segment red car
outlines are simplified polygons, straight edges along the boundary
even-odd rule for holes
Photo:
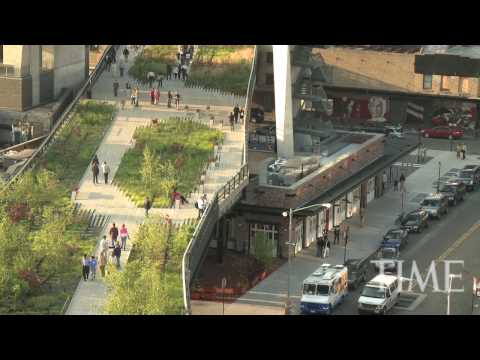
[[[428,138],[428,137],[437,138],[459,139],[459,138],[463,137],[464,133],[462,129],[454,127],[442,126],[437,127],[424,129],[421,130],[421,132],[422,136]]]

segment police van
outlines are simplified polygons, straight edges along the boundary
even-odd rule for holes
[[[302,314],[317,314],[319,313],[330,314],[334,307],[341,303],[348,293],[348,269],[343,265],[337,265],[333,266],[329,264],[324,264],[303,281],[303,292],[300,306]]]

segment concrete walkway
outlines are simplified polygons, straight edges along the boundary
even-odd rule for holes
[[[391,187],[382,197],[375,200],[368,205],[365,218],[367,224],[361,228],[358,216],[353,217],[344,223],[350,225],[350,240],[347,246],[347,258],[362,258],[369,255],[379,247],[382,238],[386,231],[395,226],[395,221],[401,210],[401,193],[393,191]],[[462,168],[467,164],[480,164],[480,158],[476,155],[468,155],[465,161],[457,160],[455,152],[430,150],[428,154],[432,159],[419,167],[407,177],[405,186],[407,190],[404,207],[405,212],[416,210],[425,196],[435,191],[433,183],[438,177],[438,163],[441,162],[441,176],[452,168]],[[291,282],[290,291],[293,307],[293,313],[298,313],[303,280],[322,264],[327,263],[334,265],[344,263],[344,247],[342,242],[340,245],[332,245],[330,256],[326,259],[316,258],[316,245],[312,244],[309,248],[303,250],[293,258],[291,266]],[[268,307],[275,306],[282,309],[285,305],[287,292],[288,263],[286,263],[240,298],[233,304],[248,304]],[[250,314],[261,314],[261,306]],[[333,237],[331,233],[329,237],[332,243]],[[270,313],[270,311],[265,308],[265,313]],[[410,155],[416,155],[415,151]]]
[[[118,107],[118,111],[110,128],[103,140],[97,153],[100,162],[106,161],[111,170],[108,186],[103,183],[103,175],[98,176],[101,184],[94,186],[90,166],[86,171],[80,183],[80,187],[76,201],[87,209],[95,209],[99,214],[110,215],[112,220],[119,228],[125,224],[132,239],[145,218],[143,209],[135,207],[132,201],[115,186],[111,184],[126,151],[133,146],[133,135],[137,127],[148,125],[152,118],[164,119],[170,116],[196,116],[198,121],[209,124],[212,113],[217,119],[228,119],[228,115],[232,108],[232,97],[228,96],[215,97],[201,90],[184,88],[181,81],[164,81],[159,105],[151,105],[147,87],[140,87],[141,91],[139,107],[131,107],[129,100],[130,91],[125,90],[125,82],[135,85],[134,80],[127,77],[119,78],[120,88],[119,97],[113,97],[113,81],[119,74],[105,71],[94,87],[92,93],[94,99],[115,102]],[[218,166],[209,169],[206,176],[205,191],[209,200],[215,191],[229,180],[241,167],[244,142],[244,126],[238,126],[234,131],[230,131],[230,126],[224,128],[220,125],[216,126],[226,134]],[[108,288],[98,272],[97,281],[80,281],[67,311],[68,315],[87,315],[101,314]],[[194,208],[194,202],[201,194],[192,194],[189,204],[178,210],[172,209],[151,209],[151,215],[169,216],[174,223],[181,223],[186,220],[198,218],[198,210]],[[188,104],[190,109],[178,111],[166,106],[167,90],[176,91],[178,88],[183,104]],[[124,267],[130,254],[131,244],[127,243],[127,250],[122,252],[120,267]],[[119,101],[123,98],[127,101],[124,109],[120,109]],[[124,48],[122,45],[117,54],[117,63]],[[131,53],[129,64],[127,62],[125,73],[133,62]],[[196,108],[202,109],[201,116],[193,112]],[[213,105],[210,112],[205,111],[207,105]],[[106,235],[111,224],[107,224]],[[100,255],[97,247],[96,256]],[[79,274],[81,268],[79,263]]]

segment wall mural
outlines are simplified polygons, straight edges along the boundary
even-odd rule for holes
[[[443,102],[435,102],[433,108],[432,124],[435,126],[455,126],[463,128],[475,128],[477,117],[477,108],[475,103],[465,102],[441,101]]]
[[[347,118],[361,121],[378,122],[382,123],[387,121],[389,110],[389,102],[387,98],[377,96],[367,97],[361,97],[349,98],[345,97],[339,98],[333,98],[333,116],[343,118]]]

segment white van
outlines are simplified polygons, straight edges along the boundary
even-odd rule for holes
[[[400,282],[397,276],[381,274],[375,277],[364,286],[360,297],[358,300],[358,314],[386,314],[397,302],[400,292]]]
[[[348,269],[343,265],[332,266],[329,264],[324,264],[307,278],[303,283],[303,293],[300,306],[302,314],[314,314],[321,313],[330,314],[333,308],[343,301],[348,292]]]

